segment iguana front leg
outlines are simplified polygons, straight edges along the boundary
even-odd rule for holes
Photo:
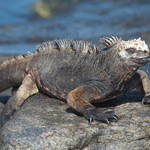
[[[136,87],[139,92],[140,92],[143,97],[142,102],[142,104],[150,104],[150,81],[148,76],[144,71],[140,70],[138,70],[137,73],[139,77],[138,77],[137,81],[140,82]]]
[[[90,102],[92,102],[98,99],[101,99],[101,97],[96,89],[96,88],[92,87],[94,86],[89,86],[85,85],[87,86],[82,86],[75,89],[70,92],[67,97],[67,103],[74,109],[78,112],[82,114],[83,114],[83,116],[87,118],[89,121],[91,123],[93,119],[101,121],[106,123],[109,124],[109,121],[112,120],[118,120],[118,118],[115,114],[113,110],[109,109],[104,111],[101,111],[97,108],[93,106]]]
[[[31,76],[32,75],[27,75],[24,79],[20,87],[19,87],[17,91],[15,91],[6,104],[3,110],[2,111],[1,116],[1,120],[2,126],[13,114],[23,103],[28,97],[38,92],[38,89],[36,85]]]

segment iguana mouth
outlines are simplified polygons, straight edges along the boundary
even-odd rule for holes
[[[141,64],[146,64],[149,60],[150,62],[150,56],[143,58],[137,58],[131,57],[131,60],[136,63]]]

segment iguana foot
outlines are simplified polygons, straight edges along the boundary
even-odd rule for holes
[[[146,96],[142,99],[142,103],[143,105],[148,104],[150,104],[150,95],[147,96]]]
[[[83,115],[88,119],[90,123],[94,120],[96,120],[109,124],[111,120],[112,121],[113,120],[118,121],[118,116],[116,115],[115,114],[113,110],[112,109],[108,109],[103,111],[101,111],[97,108],[93,107],[89,107],[85,110],[87,111],[84,111]]]

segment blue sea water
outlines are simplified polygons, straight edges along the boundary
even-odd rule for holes
[[[99,38],[106,35],[115,35],[123,37],[125,39],[141,37],[150,45],[150,1],[148,0],[132,0],[134,1],[126,0],[121,1],[117,0],[111,0],[107,1],[103,0],[91,0],[93,1],[85,0],[79,1],[68,7],[62,12],[55,15],[51,17],[44,18],[36,16],[33,10],[34,5],[39,0],[27,0],[23,1],[17,0],[9,1],[11,0],[1,0],[0,3],[0,54],[15,54],[24,53],[27,51],[31,51],[31,52],[35,49],[36,45],[42,42],[54,39],[71,38],[77,40],[82,39],[90,41],[94,43],[98,44]]]

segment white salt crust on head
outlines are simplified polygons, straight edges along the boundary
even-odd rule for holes
[[[125,41],[121,41],[121,45],[123,45],[122,49],[123,48],[124,49],[131,48],[135,48],[136,50],[145,51],[149,52],[149,49],[146,43],[144,42],[146,41],[142,41],[141,38],[139,38],[137,39]]]
[[[144,51],[149,52],[149,49],[146,43],[144,42],[146,41],[142,41],[141,38],[137,38],[139,39],[135,39],[126,41],[120,41],[119,46],[120,51],[119,54],[122,58],[127,59],[131,57],[131,56],[131,55],[127,53],[125,50],[125,49],[132,48],[136,49],[138,51]],[[132,53],[132,57],[136,57],[136,53],[134,54],[133,55]]]

